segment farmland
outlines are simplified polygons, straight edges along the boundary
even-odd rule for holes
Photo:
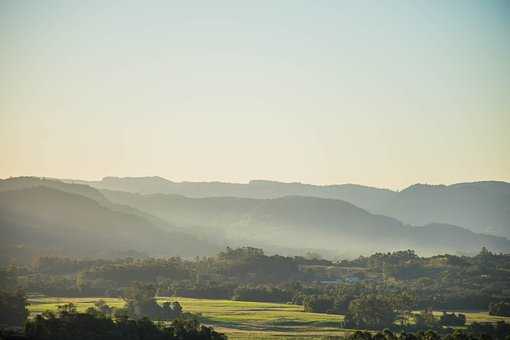
[[[179,301],[185,311],[199,314],[203,323],[214,326],[216,330],[226,333],[230,339],[281,339],[288,338],[297,339],[301,337],[309,339],[314,337],[319,338],[323,336],[332,336],[345,334],[345,330],[339,329],[339,323],[342,319],[342,316],[303,312],[302,306],[283,304],[220,300],[181,298],[159,298],[158,302],[169,301]],[[46,310],[56,311],[58,306],[67,303],[74,303],[79,311],[84,311],[91,306],[100,298],[36,298],[30,300],[30,310],[31,314],[41,313]],[[112,298],[103,298],[106,303],[114,307],[121,307],[124,303],[122,299]]]
[[[344,335],[352,330],[340,329],[340,322],[344,316],[304,312],[302,306],[287,304],[268,303],[222,300],[179,298],[158,298],[158,302],[170,301],[179,301],[185,311],[200,315],[201,321],[206,324],[214,326],[216,330],[226,333],[232,339],[317,339]],[[68,303],[74,303],[79,311],[84,311],[100,299],[95,297],[85,298],[65,298],[43,297],[41,298],[31,298],[29,309],[32,315],[43,312],[47,310],[56,311],[58,306]],[[487,312],[465,312],[467,319],[467,323],[476,322],[494,322],[500,320],[510,321],[510,318],[490,316]],[[111,307],[121,307],[124,303],[122,299],[114,298],[102,298]]]

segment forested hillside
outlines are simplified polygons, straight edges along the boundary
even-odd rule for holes
[[[275,198],[292,195],[309,196],[323,198],[344,200],[373,213],[393,217],[405,223],[416,225],[423,225],[431,223],[441,223],[461,226],[478,233],[487,233],[501,236],[510,237],[510,183],[498,181],[491,181],[464,183],[449,185],[429,185],[417,184],[400,191],[394,191],[366,186],[349,184],[320,186],[300,183],[285,183],[272,181],[254,180],[246,184],[214,182],[173,182],[160,177],[140,177],[126,178],[106,177],[99,181],[71,181],[90,185],[101,189],[146,194],[175,194],[196,198],[229,196],[247,198]]]
[[[206,242],[170,226],[164,229],[139,215],[112,210],[86,197],[42,186],[16,190],[0,192],[0,222],[2,251],[1,255],[3,264],[12,261],[30,261],[32,256],[43,255],[68,255],[94,257],[109,257],[132,251],[133,254],[172,255],[190,256],[208,254],[216,249]]]
[[[65,255],[72,251],[84,254],[93,250],[95,256],[106,256],[129,251],[138,256],[151,255],[176,255],[183,256],[210,255],[225,244],[239,246],[250,244],[294,254],[303,254],[309,249],[330,256],[355,256],[376,251],[388,251],[412,248],[423,254],[451,253],[472,254],[482,247],[498,252],[510,252],[510,241],[506,238],[474,233],[459,226],[437,223],[422,225],[407,225],[394,218],[371,213],[344,200],[299,196],[289,196],[267,199],[228,197],[193,198],[167,194],[135,194],[122,191],[98,190],[87,185],[65,183],[60,181],[29,177],[0,180],[0,219],[4,237],[3,261],[22,257],[27,262],[32,255]],[[198,246],[199,251],[190,252],[190,246]]]
[[[113,202],[131,206],[161,218],[175,225],[194,227],[209,227],[203,229],[205,233],[211,232],[224,234],[229,241],[248,240],[286,247],[305,248],[340,249],[345,253],[357,254],[370,252],[376,250],[383,251],[412,248],[426,254],[450,252],[470,253],[485,246],[492,250],[505,252],[510,250],[510,241],[505,238],[477,234],[458,226],[439,224],[433,224],[417,227],[404,224],[394,218],[372,214],[345,201],[311,197],[293,196],[271,199],[252,199],[232,197],[202,198],[189,198],[177,195],[154,194],[150,195],[133,194],[125,192],[103,190],[102,193]]]

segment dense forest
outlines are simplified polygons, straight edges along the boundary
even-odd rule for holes
[[[67,340],[113,340],[120,339],[147,340],[181,340],[185,339],[194,340],[223,340],[227,337],[209,327],[200,324],[194,315],[183,313],[177,305],[168,303],[160,306],[156,303],[153,296],[147,296],[147,290],[132,289],[132,294],[126,299],[126,308],[118,309],[113,315],[113,309],[104,303],[100,302],[83,313],[78,311],[73,304],[59,305],[57,314],[49,311],[37,315],[32,319],[27,319],[26,302],[24,295],[18,292],[9,296],[9,304],[0,304],[0,325],[7,325],[11,327],[0,328],[0,339],[4,340],[52,340],[56,339]],[[151,319],[163,319],[168,322],[164,324],[154,323]],[[4,297],[9,293],[3,293]]]
[[[86,296],[122,297],[126,307],[115,310],[101,302],[87,314],[106,316],[121,320],[147,318],[158,320],[192,319],[177,302],[155,303],[157,296],[169,296],[301,304],[305,311],[346,315],[341,327],[352,329],[382,330],[386,328],[400,332],[418,332],[432,329],[439,334],[449,334],[457,326],[466,326],[466,317],[461,313],[453,313],[448,310],[489,310],[492,315],[509,316],[510,296],[510,255],[494,254],[483,248],[477,256],[438,255],[431,257],[421,257],[411,250],[375,254],[350,260],[333,261],[320,258],[315,254],[291,257],[265,254],[262,249],[245,247],[236,249],[228,248],[213,257],[197,257],[193,259],[172,258],[159,258],[99,260],[46,257],[38,258],[30,265],[4,267],[0,273],[1,290],[15,294],[2,293],[3,309],[6,304],[13,305],[8,299],[24,301],[21,292],[51,296],[72,297]],[[53,315],[31,319],[26,327],[45,328],[55,319],[69,320],[69,314],[63,318]],[[2,323],[12,323],[12,318],[25,319],[24,307],[19,307],[16,313],[3,313]],[[135,324],[109,324],[113,333],[117,327],[139,327]],[[439,319],[431,314],[431,310],[444,310]],[[73,314],[72,306],[68,306],[67,312]],[[467,329],[483,326],[472,324]],[[501,322],[498,329],[506,326]]]
[[[13,299],[9,305],[1,305],[0,313],[1,321],[5,322],[10,312],[18,310],[25,311],[22,315],[16,315],[18,320],[11,319],[12,323],[10,328],[0,328],[0,340],[114,340],[118,339],[147,340],[227,340],[226,335],[217,332],[212,328],[200,324],[196,315],[179,313],[166,316],[167,323],[156,323],[151,321],[152,317],[131,314],[125,310],[111,314],[111,308],[103,303],[99,303],[83,312],[78,312],[72,304],[63,305],[59,307],[57,313],[45,312],[27,320],[26,301],[22,293],[18,293],[10,297]],[[488,340],[492,339],[501,340],[507,340],[510,332],[510,324],[503,322],[499,322],[494,325],[474,323],[470,325],[465,329],[438,329],[418,330],[414,333],[407,330],[398,332],[387,328],[381,331],[373,332],[357,330],[344,338],[348,340]],[[134,303],[139,304],[140,310],[149,309],[141,304],[149,305],[154,304],[153,298],[142,297],[144,289],[136,288],[137,294],[127,304]],[[385,305],[375,305],[376,308],[382,309]],[[167,306],[157,307],[165,310]],[[15,324],[23,327],[11,327]],[[365,323],[359,327],[366,327]],[[453,313],[448,317],[454,317]]]
[[[438,255],[431,257],[421,257],[411,250],[375,254],[351,260],[333,261],[322,259],[313,254],[307,257],[267,255],[259,248],[244,247],[234,249],[228,248],[213,257],[198,257],[191,260],[178,257],[106,260],[94,260],[51,257],[38,258],[30,265],[5,267],[0,273],[1,287],[19,287],[30,293],[43,294],[53,296],[120,296],[125,289],[138,282],[153,285],[160,296],[174,296],[280,302],[292,302],[302,304],[311,311],[343,314],[352,300],[368,293],[401,296],[405,293],[412,301],[414,309],[489,309],[498,314],[508,314],[508,304],[510,300],[510,255],[492,253],[484,248],[475,256]]]

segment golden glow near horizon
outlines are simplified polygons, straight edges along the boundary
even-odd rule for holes
[[[510,5],[506,1],[425,2],[307,2],[285,1],[247,6],[234,1],[180,3],[167,1],[118,3],[53,1],[49,2],[3,1],[0,5],[0,155],[0,178],[27,175],[67,178],[97,179],[106,176],[162,176],[173,180],[246,182],[251,179],[268,179],[319,184],[354,183],[399,189],[414,183],[447,183],[482,180],[510,180],[510,45],[506,43],[510,34]]]

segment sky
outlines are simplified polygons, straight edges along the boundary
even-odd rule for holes
[[[481,180],[510,180],[510,1],[297,1],[1,1],[0,6],[0,178],[24,175],[66,178],[97,179],[107,176],[160,176],[177,181],[213,181],[246,182],[254,178],[318,184],[353,183],[400,189],[415,183],[445,184]]]

